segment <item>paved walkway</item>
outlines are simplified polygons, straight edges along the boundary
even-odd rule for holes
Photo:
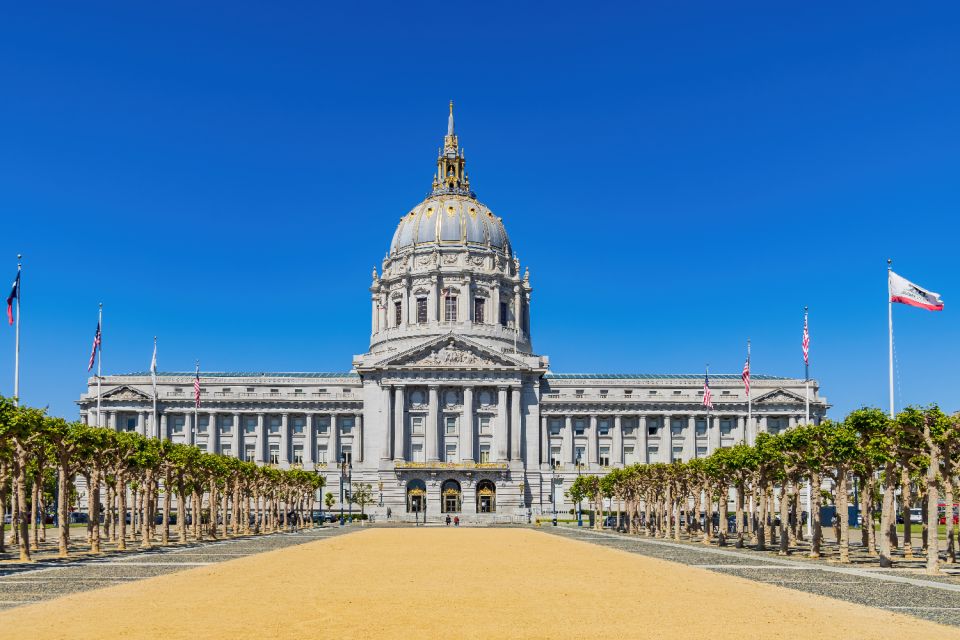
[[[0,563],[0,610],[109,586],[142,580],[194,568],[228,561],[273,550],[286,548],[353,531],[353,527],[330,527],[303,530],[295,533],[278,533],[262,536],[244,537],[205,542],[197,542],[182,546],[158,548],[147,551],[138,550],[64,559],[46,559],[31,563]]]
[[[929,578],[917,569],[893,570],[848,566],[796,558],[771,557],[768,553],[672,541],[620,534],[605,531],[597,532],[587,528],[545,527],[542,531],[562,537],[580,540],[611,548],[745,578],[757,582],[775,585],[873,607],[903,613],[944,624],[960,626],[960,585],[949,576]]]
[[[188,550],[143,556],[142,561],[116,560],[113,571],[169,569],[168,560],[180,564],[171,573],[0,611],[0,627],[10,634],[41,638],[97,639],[106,637],[225,638],[563,638],[769,638],[806,640],[824,630],[837,637],[901,640],[905,637],[960,638],[958,629],[833,599],[763,584],[715,571],[672,563],[594,544],[608,538],[579,532],[546,533],[530,529],[508,528],[371,528],[344,536],[338,530],[256,539],[279,546],[273,551],[214,561],[211,555],[190,556]],[[243,541],[230,541],[205,550],[215,554],[243,553]],[[325,537],[304,545],[275,541],[306,540],[311,536]],[[80,570],[110,568],[107,562],[87,564]]]

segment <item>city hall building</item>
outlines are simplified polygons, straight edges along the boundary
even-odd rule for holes
[[[702,374],[553,374],[549,358],[534,351],[531,272],[518,261],[502,219],[476,198],[455,133],[452,107],[430,194],[401,217],[379,271],[374,268],[370,284],[371,338],[367,352],[354,357],[348,372],[287,373],[247,372],[201,373],[201,409],[194,415],[193,372],[158,374],[157,421],[153,420],[153,390],[149,373],[103,376],[101,420],[104,426],[195,445],[206,450],[284,468],[299,467],[326,477],[325,491],[338,496],[344,460],[353,481],[371,484],[376,505],[367,509],[380,517],[407,518],[424,509],[431,518],[447,512],[468,520],[511,518],[572,508],[564,495],[579,472],[597,474],[634,463],[688,460],[754,437],[757,431],[780,432],[804,420],[806,386],[802,379],[752,375],[752,421],[740,374],[711,375],[714,408],[708,415],[703,405]],[[97,424],[97,380],[92,377],[79,401],[81,419]],[[815,381],[810,382],[811,419],[820,420],[828,407]]]

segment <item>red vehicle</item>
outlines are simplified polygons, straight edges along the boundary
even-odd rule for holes
[[[938,524],[945,525],[946,523],[946,503],[938,503]],[[953,524],[960,524],[960,504],[954,503],[952,511]]]

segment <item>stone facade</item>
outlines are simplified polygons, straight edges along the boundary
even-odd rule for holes
[[[454,129],[452,108],[431,194],[401,219],[379,270],[373,269],[371,288],[371,339],[368,351],[354,357],[350,373],[201,373],[201,407],[194,408],[193,373],[159,373],[156,421],[150,374],[109,375],[102,378],[100,425],[195,445],[207,450],[285,468],[299,466],[326,476],[328,491],[338,496],[345,460],[353,482],[371,483],[377,501],[371,512],[405,519],[423,507],[431,518],[450,511],[468,519],[513,518],[571,508],[564,494],[578,473],[599,473],[633,463],[687,460],[742,441],[751,441],[759,431],[777,432],[803,421],[809,391],[811,420],[820,421],[828,406],[815,381],[768,376],[753,375],[751,420],[740,375],[710,375],[715,409],[704,411],[702,375],[552,374],[547,356],[534,354],[531,335],[530,275],[514,253],[502,221],[475,198]],[[92,377],[79,401],[81,418],[97,424],[97,380]]]

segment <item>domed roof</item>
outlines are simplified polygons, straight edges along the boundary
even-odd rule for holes
[[[469,196],[450,194],[434,194],[423,201],[401,219],[391,242],[390,252],[393,253],[404,249],[428,244],[474,246],[489,247],[509,255],[510,245],[502,220],[494,215],[486,206]]]

